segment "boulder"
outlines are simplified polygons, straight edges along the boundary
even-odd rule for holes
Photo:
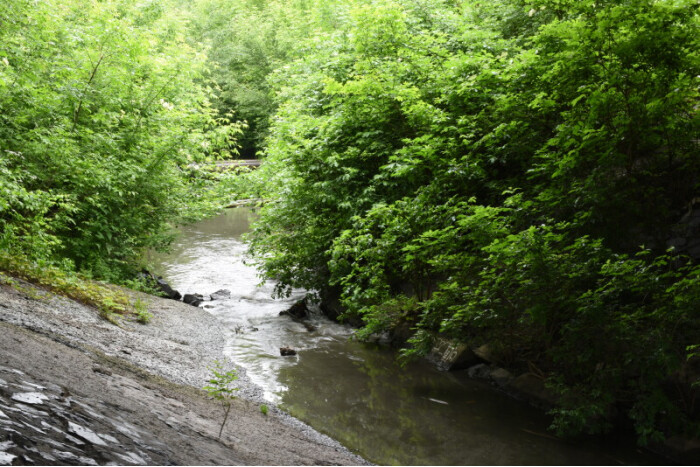
[[[547,388],[543,378],[534,374],[529,372],[520,375],[510,383],[510,388],[518,394],[516,395],[527,399],[532,403],[539,406],[551,407],[556,403],[557,397],[555,393]]]
[[[203,295],[199,294],[185,294],[183,298],[183,302],[189,304],[193,306],[199,306],[204,300],[204,299]]]
[[[499,387],[504,387],[508,385],[514,378],[510,372],[505,369],[501,368],[497,368],[492,370],[489,376]]]
[[[439,337],[427,358],[435,363],[438,368],[443,371],[451,371],[465,369],[475,365],[481,361],[469,347],[467,344],[456,342],[445,338]]]
[[[139,280],[142,280],[154,288],[163,293],[165,297],[176,300],[180,300],[182,296],[179,292],[171,287],[161,276],[157,276],[145,269],[144,269],[136,275]]]
[[[305,300],[300,300],[290,307],[290,308],[279,313],[281,315],[286,314],[291,316],[291,317],[299,319],[307,317],[309,312],[308,307]]]
[[[156,285],[157,289],[161,291],[168,298],[175,300],[179,300],[183,297],[179,292],[171,287],[161,276],[156,279]]]
[[[490,345],[489,344],[485,344],[477,348],[473,349],[474,354],[482,360],[491,363],[497,363]]]
[[[282,347],[281,346],[280,351],[281,356],[292,356],[297,354],[296,350],[293,349],[289,347]]]
[[[230,299],[231,295],[231,291],[227,289],[220,289],[210,295],[212,301],[213,300],[223,300]]]
[[[313,324],[309,323],[307,319],[310,313],[308,305],[305,299],[297,302],[288,309],[283,311],[278,314],[281,315],[286,315],[290,316],[292,320],[303,325],[309,332],[314,332],[317,328]]]
[[[491,370],[489,366],[485,364],[481,363],[468,368],[467,373],[470,378],[479,379],[488,379],[491,374]]]

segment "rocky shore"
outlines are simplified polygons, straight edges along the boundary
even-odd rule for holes
[[[219,322],[204,310],[183,303],[133,292],[134,298],[146,302],[153,318],[145,325],[124,318],[118,327],[106,321],[92,308],[38,289],[23,281],[13,280],[18,287],[0,283],[0,465],[44,465],[51,464],[106,465],[355,465],[368,463],[334,441],[274,407],[263,415],[261,391],[246,376],[244,370],[227,361],[227,369],[235,369],[239,377],[235,384],[239,389],[220,440],[218,434],[223,418],[221,406],[201,390],[210,374],[208,367],[215,361],[224,362],[224,337]]]

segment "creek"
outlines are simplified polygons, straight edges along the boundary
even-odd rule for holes
[[[308,319],[315,328],[312,332],[288,316],[279,314],[305,295],[305,290],[296,290],[288,299],[271,299],[274,282],[268,281],[262,284],[248,258],[242,238],[254,214],[248,208],[236,208],[216,217],[183,228],[170,254],[153,256],[154,268],[182,293],[210,294],[220,289],[230,289],[231,299],[205,302],[201,305],[219,319],[228,336],[226,352],[230,360],[245,368],[251,379],[263,388],[266,399],[320,431],[336,439],[353,451],[377,464],[432,465],[566,465],[657,464],[666,462],[637,449],[632,440],[623,435],[573,442],[556,439],[547,430],[551,418],[535,409],[498,392],[486,383],[469,379],[464,372],[441,372],[422,360],[400,368],[393,350],[352,340],[352,329],[315,314]],[[299,354],[289,357],[280,357],[280,347],[293,347]]]

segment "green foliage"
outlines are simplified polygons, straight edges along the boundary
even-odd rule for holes
[[[218,361],[214,361],[213,366],[208,367],[212,374],[212,378],[207,381],[210,383],[202,388],[212,397],[220,402],[224,411],[224,418],[222,422],[218,436],[220,438],[231,408],[231,401],[236,397],[232,394],[239,388],[232,388],[230,384],[238,378],[235,370],[225,371],[223,364]]]
[[[698,266],[665,247],[675,225],[700,187],[698,149],[698,4],[685,0],[603,2],[507,0],[484,4],[475,2],[356,0],[336,33],[312,36],[304,53],[267,78],[277,91],[277,111],[270,130],[261,177],[270,177],[266,204],[249,239],[264,275],[279,280],[278,295],[298,286],[339,296],[349,316],[365,322],[361,337],[399,326],[414,331],[406,355],[426,352],[437,333],[476,344],[495,340],[502,360],[518,369],[536,361],[561,399],[553,427],[561,433],[598,432],[607,429],[618,410],[633,418],[642,443],[668,433],[696,433],[700,415],[692,403],[698,388],[681,377],[700,338]]]
[[[144,302],[139,299],[137,299],[133,304],[134,309],[134,313],[138,322],[142,324],[147,324],[153,316],[153,314],[149,312]]]
[[[244,158],[256,158],[258,151],[263,150],[263,142],[268,133],[270,118],[276,109],[274,95],[277,90],[268,78],[276,69],[308,50],[306,39],[318,31],[332,31],[342,23],[345,2],[328,0],[311,2],[300,0],[291,1],[227,0],[204,0],[190,6],[195,28],[195,39],[208,44],[211,74],[220,98],[216,103],[218,109],[223,112],[233,111],[237,118],[247,122],[247,130],[240,138],[240,155]]]
[[[263,415],[267,416],[269,410],[267,405],[264,404],[260,406],[260,410]]]
[[[230,155],[242,126],[219,116],[208,103],[211,94],[203,84],[207,56],[187,43],[187,18],[165,0],[143,3],[127,0],[112,0],[101,2],[58,1],[38,2],[8,0],[0,13],[0,137],[0,245],[15,253],[56,262],[69,259],[78,271],[117,282],[130,275],[134,260],[144,248],[168,245],[168,225],[193,216],[212,200],[206,197],[209,186],[192,182],[187,175],[188,163]]]

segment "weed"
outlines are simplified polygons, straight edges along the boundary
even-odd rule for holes
[[[94,307],[98,309],[101,317],[113,323],[118,325],[117,316],[121,315],[134,314],[139,322],[146,323],[152,316],[147,310],[145,305],[139,298],[132,304],[129,296],[119,288],[89,279],[76,272],[63,270],[53,265],[40,262],[33,262],[24,257],[0,254],[0,269],[34,284],[46,287],[53,292]],[[38,292],[19,285],[19,282],[4,276],[3,282],[14,287],[35,299],[43,298]]]
[[[153,316],[153,314],[149,312],[147,308],[146,303],[139,298],[137,298],[132,304],[135,316],[138,322],[143,324],[147,324]]]
[[[210,396],[221,402],[224,413],[224,418],[221,425],[218,437],[220,438],[231,408],[231,401],[236,398],[232,393],[239,389],[230,387],[230,385],[234,380],[238,379],[235,370],[225,372],[222,364],[218,361],[213,361],[213,367],[207,367],[212,373],[212,378],[208,380],[209,384],[203,388],[207,391]]]

